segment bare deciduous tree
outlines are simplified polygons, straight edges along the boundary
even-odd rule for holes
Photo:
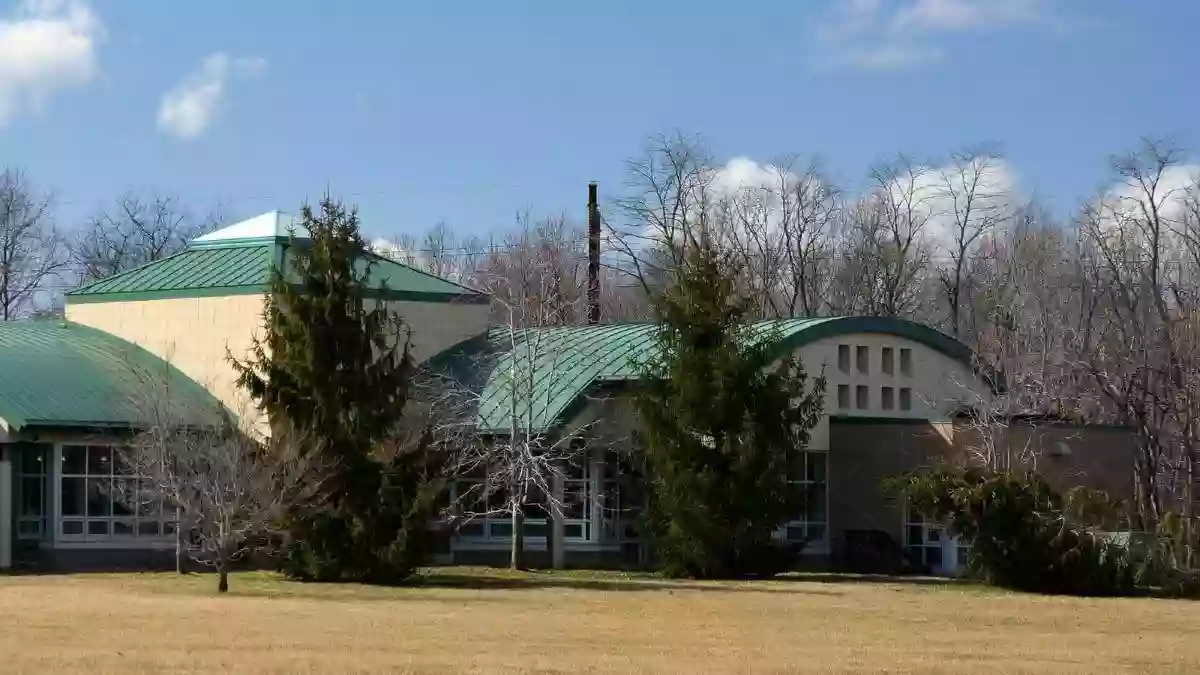
[[[793,172],[794,162],[786,161],[780,164],[778,192],[780,205],[780,242],[783,253],[783,278],[780,285],[781,302],[777,305],[777,314],[783,316],[817,316],[829,307],[825,300],[832,277],[833,238],[836,221],[842,214],[841,191],[816,162],[810,162],[802,172]]]
[[[222,211],[219,207],[198,219],[173,196],[159,195],[144,197],[128,193],[118,198],[113,206],[92,216],[78,234],[70,249],[72,262],[81,283],[105,278],[140,265],[167,257],[183,249],[190,240],[211,230],[223,220]]]
[[[489,336],[489,352],[462,368],[430,372],[426,389],[438,422],[434,425],[437,442],[453,459],[451,463],[457,477],[450,511],[459,523],[492,516],[507,518],[511,529],[510,565],[516,570],[525,567],[525,519],[532,512],[548,520],[561,518],[568,497],[563,494],[563,481],[571,466],[587,460],[590,423],[562,426],[549,425],[543,417],[551,395],[567,384],[573,359],[579,358],[575,345],[563,340],[563,327],[580,322],[584,315],[579,306],[584,301],[576,280],[563,273],[573,268],[538,245],[546,239],[536,238],[507,250],[510,257],[478,279],[494,299],[497,318]],[[461,381],[452,372],[492,373],[492,383]],[[489,418],[488,428],[480,429],[474,425],[481,416]]]
[[[1146,142],[1138,152],[1114,158],[1113,171],[1118,183],[1087,205],[1080,218],[1084,244],[1082,263],[1086,272],[1092,304],[1082,344],[1082,360],[1110,409],[1136,429],[1135,496],[1142,526],[1153,531],[1168,512],[1182,512],[1188,541],[1193,540],[1197,451],[1200,447],[1200,401],[1195,384],[1200,376],[1200,305],[1197,301],[1200,252],[1195,246],[1197,225],[1189,206],[1198,189],[1197,176],[1180,176],[1180,153],[1164,143]]]
[[[254,439],[219,405],[210,410],[187,409],[184,401],[174,396],[169,375],[134,368],[134,376],[140,381],[141,398],[133,402],[140,417],[138,431],[130,444],[122,448],[119,457],[131,478],[120,492],[132,509],[174,508],[177,522],[176,567],[181,573],[184,556],[214,569],[218,576],[218,592],[227,592],[230,566],[251,553],[269,548],[270,539],[280,531],[277,526],[281,505],[317,498],[323,473],[315,470],[310,457],[294,450],[299,447],[294,437],[281,429],[270,440]]]
[[[8,321],[19,317],[35,300],[38,293],[46,290],[47,285],[63,267],[65,262],[62,240],[52,222],[51,206],[52,200],[50,194],[38,194],[21,170],[6,168],[0,175],[0,320]]]
[[[948,258],[937,270],[944,294],[950,332],[956,337],[964,335],[964,305],[970,305],[974,279],[971,257],[980,247],[1009,217],[1009,197],[998,181],[1001,157],[997,152],[985,148],[952,153],[949,164],[937,173],[937,191],[946,212],[934,214],[945,223],[940,243]]]

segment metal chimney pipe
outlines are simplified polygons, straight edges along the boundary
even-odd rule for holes
[[[588,285],[587,292],[588,324],[596,324],[600,323],[600,281],[599,277],[600,263],[600,243],[601,229],[597,195],[597,183],[593,181],[588,183]]]

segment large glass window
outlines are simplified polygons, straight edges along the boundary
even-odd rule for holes
[[[944,569],[952,564],[955,568],[962,566],[966,560],[968,548],[955,538],[952,543],[955,548],[954,553],[957,559],[953,561],[946,560],[942,542],[950,536],[944,527],[936,523],[925,521],[910,510],[906,509],[906,520],[904,537],[906,550],[914,561],[932,571],[956,571]]]
[[[562,514],[563,518],[563,540],[589,540],[592,535],[591,528],[592,524],[591,511],[593,492],[590,482],[590,466],[585,452],[583,455],[568,463],[564,470]]]
[[[645,503],[640,478],[629,453],[613,452],[606,453],[602,474],[598,477],[600,489],[597,498],[601,523],[600,540],[607,544],[619,544],[623,546],[639,542],[637,521]]]
[[[806,505],[799,517],[785,525],[784,538],[791,543],[804,543],[807,548],[826,550],[828,545],[827,513],[828,509],[827,472],[827,453],[815,451],[804,451],[801,466],[796,467],[802,471],[788,482],[804,491]]]
[[[48,520],[50,512],[50,492],[48,488],[48,470],[52,445],[32,444],[12,445],[12,449],[16,454],[17,477],[15,482],[17,521],[17,534],[20,539],[47,539],[49,533]]]
[[[61,458],[60,535],[66,540],[90,541],[169,537],[174,535],[175,526],[172,509],[164,509],[146,480],[138,476],[121,459],[120,453],[113,447],[102,445],[63,445]]]
[[[451,500],[455,510],[468,519],[459,526],[458,537],[475,542],[501,541],[506,542],[511,540],[513,528],[507,487],[493,485],[483,466],[479,469],[454,481],[451,485]],[[538,488],[531,488],[524,511],[523,531],[526,538],[546,538],[549,525],[546,496]]]

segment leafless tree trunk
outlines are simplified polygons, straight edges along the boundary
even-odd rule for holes
[[[8,321],[19,317],[35,298],[64,266],[62,241],[52,222],[50,194],[39,195],[29,183],[23,171],[7,167],[0,175],[0,320]]]

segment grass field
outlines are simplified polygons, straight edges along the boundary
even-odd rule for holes
[[[159,574],[0,577],[0,673],[341,673],[364,672],[437,673],[660,672],[664,673],[823,672],[1019,673],[1200,672],[1200,602],[1137,599],[1079,599],[1013,594],[959,584],[808,578],[746,583],[681,583],[603,573],[529,573],[449,569],[432,571],[421,587],[400,589],[287,583],[269,574],[249,573],[233,577],[229,596],[216,597],[212,577]]]

